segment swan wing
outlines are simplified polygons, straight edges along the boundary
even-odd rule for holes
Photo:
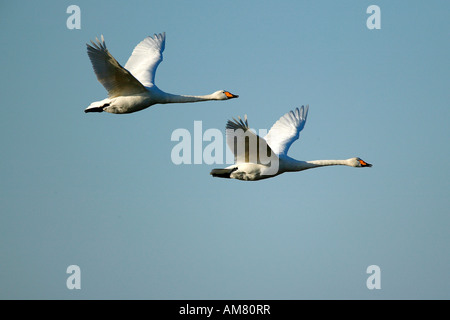
[[[270,156],[274,155],[274,153],[266,142],[266,140],[260,137],[251,130],[248,125],[247,117],[246,114],[243,121],[239,116],[237,120],[233,118],[233,121],[229,120],[226,126],[226,139],[228,147],[233,151],[235,158],[235,163],[249,163],[267,164]]]
[[[309,106],[307,105],[289,112],[282,116],[271,128],[268,133],[264,138],[267,142],[270,147],[277,154],[287,154],[289,148],[293,142],[297,140],[302,129],[304,128],[307,117]]]
[[[129,95],[141,93],[146,91],[145,87],[128,71],[121,66],[113,56],[109,53],[102,34],[101,41],[96,38],[96,41],[91,41],[91,45],[87,43],[87,52],[98,80],[105,88],[108,92],[108,96],[111,98],[123,95]]]
[[[147,37],[136,46],[133,51],[125,66],[125,68],[131,72],[143,85],[148,87],[154,85],[156,69],[163,59],[163,53],[165,46],[165,33],[155,35],[152,37]]]

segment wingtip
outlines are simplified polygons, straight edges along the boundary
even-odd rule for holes
[[[166,35],[166,33],[164,32],[160,33],[157,33],[159,34],[155,33],[153,34],[153,38],[156,39],[160,39],[164,40]]]
[[[296,109],[297,111],[298,109],[298,113],[300,117],[301,118],[305,118],[305,120],[308,113],[309,107],[309,105],[302,105],[299,110],[298,106]]]

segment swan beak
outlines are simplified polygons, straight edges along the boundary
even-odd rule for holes
[[[362,167],[372,167],[372,164],[367,163],[364,161],[360,159],[359,161]]]
[[[224,92],[228,99],[237,98],[240,96],[236,95],[235,95],[227,91]]]

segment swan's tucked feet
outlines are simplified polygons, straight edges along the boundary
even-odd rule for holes
[[[231,174],[232,173],[238,169],[238,167],[233,167],[235,168],[227,169],[213,169],[210,173],[213,177],[230,178]]]
[[[99,107],[94,107],[88,108],[83,111],[86,113],[92,112],[96,112],[100,113],[103,112],[105,107],[109,106],[109,102],[108,104],[105,104]]]

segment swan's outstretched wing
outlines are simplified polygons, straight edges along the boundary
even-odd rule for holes
[[[129,95],[141,93],[146,91],[145,87],[128,71],[121,66],[117,61],[109,52],[107,49],[102,34],[100,42],[96,37],[96,42],[91,41],[92,45],[87,44],[87,52],[98,80],[105,88],[108,92],[108,96],[111,98],[123,95]]]
[[[233,118],[234,121],[228,120],[226,127],[226,139],[228,147],[233,151],[235,158],[235,163],[249,163],[267,164],[270,162],[270,158],[275,156],[275,155],[264,139],[260,137],[252,131],[250,129],[248,125],[247,117],[246,114],[243,121],[239,116],[237,120]]]
[[[289,148],[293,142],[299,138],[300,131],[304,128],[307,117],[309,106],[303,106],[287,113],[278,120],[272,127],[264,138],[267,142],[271,149],[277,154],[287,154]]]
[[[125,68],[131,72],[144,86],[152,86],[154,83],[156,70],[158,66],[163,59],[162,53],[165,47],[165,33],[154,35],[154,37],[147,37],[136,46],[125,66]]]

